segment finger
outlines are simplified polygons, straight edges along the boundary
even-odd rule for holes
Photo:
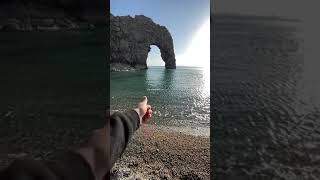
[[[151,105],[147,105],[147,108],[148,110],[151,109]]]
[[[145,120],[150,118],[152,114],[152,110],[148,110],[144,116],[143,119],[145,119]]]
[[[149,114],[146,114],[143,118],[144,123],[145,122],[150,118]]]
[[[143,96],[143,97],[140,102],[141,103],[147,104],[148,98],[147,100],[147,96]]]
[[[152,115],[152,110],[148,110],[147,115],[149,119]]]

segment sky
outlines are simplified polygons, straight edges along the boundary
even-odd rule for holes
[[[155,23],[166,26],[173,38],[174,48],[177,61],[177,66],[189,65],[193,65],[193,60],[189,58],[183,60],[180,58],[187,58],[186,54],[207,54],[210,52],[199,52],[208,49],[200,46],[210,46],[210,27],[207,22],[209,21],[210,15],[210,0],[110,0],[111,14],[118,16],[128,15],[132,16],[137,15],[144,15],[150,17]],[[156,46],[151,46],[151,51],[148,56],[147,64],[150,66],[164,65],[160,55],[160,51]],[[208,54],[205,59],[196,61],[203,61],[197,64],[204,65],[210,58]],[[197,52],[191,47],[196,47]],[[196,42],[199,44],[194,44]]]
[[[264,16],[278,16],[291,18],[304,19],[306,16],[308,11],[312,5],[310,6],[311,1],[293,0],[213,0],[212,6],[215,13],[229,13],[248,14]]]

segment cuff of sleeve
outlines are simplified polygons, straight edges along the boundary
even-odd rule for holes
[[[131,118],[132,120],[136,122],[136,127],[138,128],[136,128],[137,130],[140,126],[140,118],[138,114],[135,110],[131,109],[127,111],[124,113],[128,115],[127,116]]]

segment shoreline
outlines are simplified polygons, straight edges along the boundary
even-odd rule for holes
[[[145,70],[149,68],[145,65],[140,65],[132,66],[128,64],[122,63],[111,63],[110,66],[110,72],[120,72],[135,71]]]
[[[180,131],[181,129],[162,126],[150,125],[144,125],[139,128],[129,143],[124,153],[114,166],[111,172],[111,179],[160,179],[210,179],[210,141],[209,137],[201,133],[196,134],[188,133],[188,131]]]

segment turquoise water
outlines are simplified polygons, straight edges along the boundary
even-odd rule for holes
[[[145,95],[148,96],[149,102],[153,108],[154,115],[152,119],[151,124],[170,126],[205,127],[209,127],[210,123],[209,117],[210,109],[210,71],[203,68],[193,67],[178,67],[174,70],[168,70],[163,67],[149,67],[149,70],[129,72],[111,72],[111,109],[115,111],[119,110],[123,110],[134,107],[140,98]]]

